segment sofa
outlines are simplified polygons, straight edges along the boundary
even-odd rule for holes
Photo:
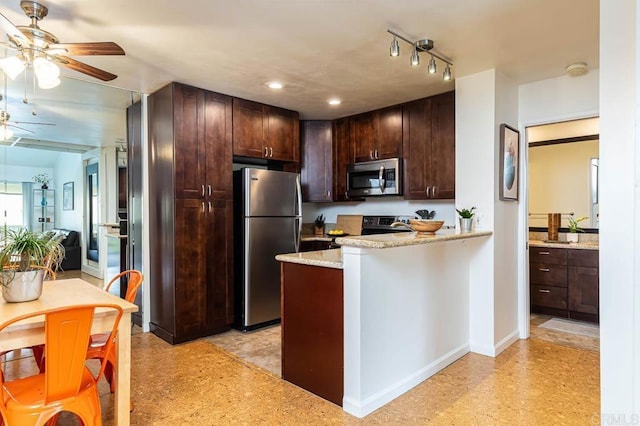
[[[81,257],[80,234],[76,231],[61,229],[54,229],[55,235],[63,236],[61,243],[65,250],[65,257],[60,266],[62,271],[81,269]]]

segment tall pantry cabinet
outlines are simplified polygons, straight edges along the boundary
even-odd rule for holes
[[[150,318],[152,332],[172,344],[179,343],[228,329],[233,322],[232,299],[233,208],[232,193],[232,97],[172,82],[149,97],[149,128],[150,150],[149,179],[150,205],[150,266],[153,278],[148,283],[151,302]]]

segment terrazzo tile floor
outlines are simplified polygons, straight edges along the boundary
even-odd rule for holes
[[[150,333],[137,333],[132,336],[132,401],[135,407],[131,415],[131,425],[441,425],[582,425],[599,423],[599,352],[557,344],[535,337],[532,318],[532,339],[516,341],[495,359],[470,353],[428,380],[363,419],[358,419],[343,412],[341,408],[280,379],[268,362],[260,367],[217,346],[220,336],[172,346]],[[26,350],[3,363],[6,379],[35,372],[35,364]],[[232,341],[244,336],[259,341],[262,349],[253,350],[258,358],[270,358],[259,352],[273,346],[260,340],[279,342],[279,327],[272,327],[263,334],[256,332],[238,336],[231,332],[228,347],[241,345]],[[113,397],[102,379],[100,389],[104,425],[113,425]],[[62,426],[79,424],[71,415],[64,415],[57,424]]]

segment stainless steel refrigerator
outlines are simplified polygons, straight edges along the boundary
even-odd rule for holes
[[[244,331],[279,322],[280,318],[280,264],[275,259],[276,254],[298,252],[302,221],[301,214],[302,200],[299,174],[286,172],[251,168],[244,168],[234,172],[235,294],[235,327]]]

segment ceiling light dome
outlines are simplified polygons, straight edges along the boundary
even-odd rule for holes
[[[566,72],[569,76],[574,77],[580,76],[585,74],[588,72],[588,68],[586,63],[584,62],[576,62],[578,63],[573,63],[567,66],[565,69]]]

